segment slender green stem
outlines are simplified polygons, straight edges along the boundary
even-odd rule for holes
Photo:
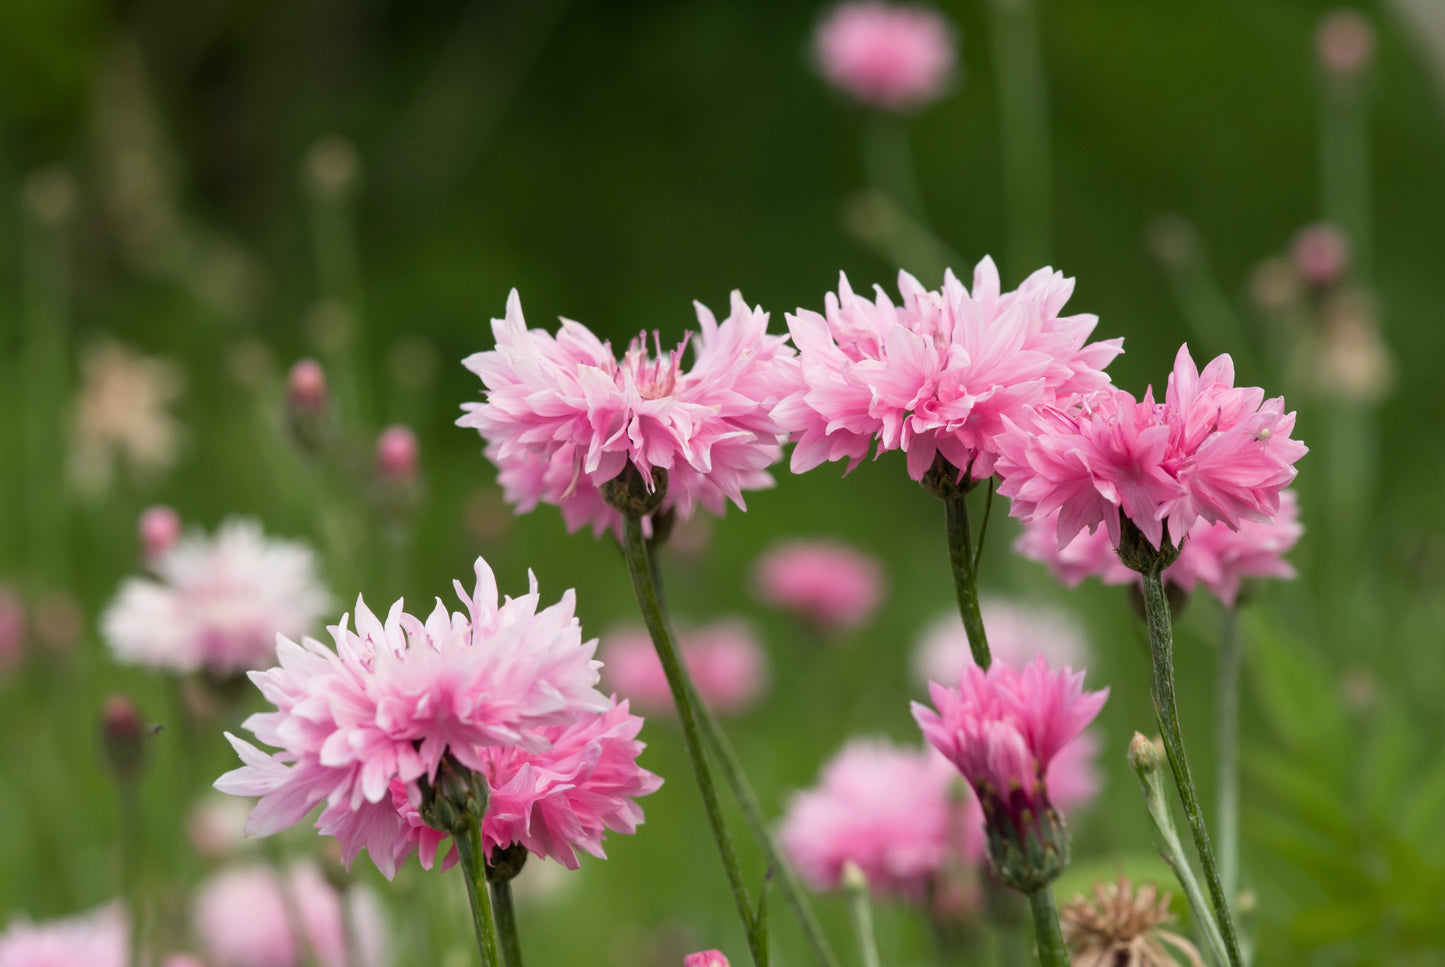
[[[724,824],[711,773],[702,744],[702,730],[697,702],[664,615],[639,517],[627,513],[625,520],[624,556],[642,615],[664,670],[679,716],[687,749],[709,822],[755,962],[762,962],[752,916],[752,907],[733,846]]]
[[[924,213],[924,206],[915,174],[908,137],[908,119],[882,112],[875,112],[868,120],[866,134],[865,155],[869,178],[875,189],[892,196],[898,206],[912,217],[921,219]]]
[[[1004,202],[1007,220],[1009,264],[1013,272],[1027,271],[1048,261],[1050,244],[1051,192],[1049,117],[1046,86],[1037,28],[1037,14],[1033,0],[993,0],[988,5],[999,102],[999,130],[1003,169]]]
[[[693,692],[694,704],[699,710],[705,736],[717,760],[725,781],[739,804],[746,824],[769,864],[774,870],[785,900],[805,934],[819,963],[827,967],[838,967],[838,961],[791,866],[781,853],[767,825],[758,799],[742,767],[741,762],[715,716],[697,696],[691,681],[687,684]]]
[[[1070,958],[1062,935],[1058,914],[1050,887],[1046,886],[1028,893],[1033,917],[1038,958],[1042,967],[1070,967]]]
[[[1223,888],[1189,767],[1177,715],[1172,658],[1172,627],[1169,607],[1159,570],[1155,568],[1143,574],[1143,589],[1153,668],[1152,697],[1166,752],[1208,887],[1231,967],[1242,967],[1243,962],[1227,898]]]
[[[860,955],[863,967],[880,967],[880,963],[873,923],[871,904],[868,882],[860,869],[850,862],[846,864],[843,876],[847,889],[850,912],[858,939]]]
[[[1156,763],[1152,771],[1140,772],[1139,777],[1147,811],[1159,836],[1160,853],[1173,872],[1184,891],[1186,899],[1210,950],[1212,962],[1221,967],[1229,962],[1220,930],[1207,898],[1183,849],[1164,791],[1162,780]]]
[[[130,926],[128,963],[141,964],[140,958],[145,949],[145,937],[148,920],[146,891],[141,867],[145,840],[139,786],[133,781],[122,779],[119,783],[120,815],[120,875],[122,891],[128,909]]]
[[[1368,91],[1359,78],[1340,78],[1325,72],[1321,78],[1320,155],[1321,209],[1326,219],[1346,232],[1352,244],[1351,260],[1358,279],[1368,284],[1372,275],[1372,197]]]
[[[969,518],[965,493],[944,498],[950,560],[959,608],[974,661],[982,669],[987,670],[991,663],[991,656],[979,607],[976,581],[975,556],[971,538]]]
[[[983,517],[980,527],[977,544],[972,557],[972,566],[975,576],[978,571],[989,525],[996,487],[996,478],[990,477],[989,479]]]
[[[509,879],[490,882],[495,919],[499,932],[502,951],[506,967],[523,967],[523,963],[515,912]]]
[[[1236,609],[1226,606],[1223,616],[1217,674],[1216,711],[1219,799],[1217,812],[1220,877],[1225,896],[1233,900],[1238,897],[1239,874],[1239,799],[1238,736],[1239,730],[1238,709],[1241,656]]]
[[[465,879],[482,967],[501,967],[502,963],[499,953],[499,944],[486,877],[486,864],[482,846],[479,820],[473,816],[468,818],[465,836],[454,836],[460,857],[460,865]]]

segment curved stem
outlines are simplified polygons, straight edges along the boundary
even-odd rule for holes
[[[469,817],[465,836],[454,836],[461,861],[460,865],[465,879],[482,967],[501,967],[502,962],[498,950],[498,940],[486,878],[486,866],[481,843],[480,822],[474,817]]]
[[[1050,888],[1046,886],[1028,893],[1033,917],[1038,958],[1042,967],[1070,967],[1070,958],[1062,936],[1057,909]]]
[[[1226,607],[1223,618],[1217,674],[1216,710],[1219,797],[1217,811],[1220,877],[1225,896],[1232,899],[1238,897],[1239,851],[1238,698],[1241,660],[1237,613],[1233,607]]]
[[[955,496],[944,498],[949,555],[959,608],[974,661],[981,669],[987,670],[991,663],[991,656],[978,603],[974,550],[972,545],[966,495],[961,493]]]
[[[1226,895],[1223,888],[1192,778],[1178,721],[1172,661],[1172,623],[1160,572],[1156,569],[1143,574],[1143,589],[1153,668],[1152,697],[1166,752],[1210,893],[1212,903],[1229,958],[1230,967],[1242,967],[1242,958]]]
[[[500,943],[506,967],[523,967],[516,917],[509,880],[501,880],[490,883],[494,913],[500,936]]]
[[[702,743],[698,706],[663,612],[661,601],[650,560],[640,518],[624,514],[625,525],[624,556],[642,615],[665,673],[683,730],[685,742],[710,825],[755,962],[762,962],[751,912],[752,907],[732,843],[724,825],[720,806]]]

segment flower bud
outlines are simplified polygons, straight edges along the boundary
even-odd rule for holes
[[[1342,230],[1331,224],[1321,222],[1305,226],[1296,233],[1290,246],[1290,259],[1298,275],[1315,289],[1327,289],[1341,282],[1350,266],[1351,248],[1349,239]]]
[[[420,813],[424,821],[433,828],[459,837],[466,836],[472,823],[480,824],[485,814],[489,798],[489,789],[485,779],[459,763],[451,754],[447,752],[439,765],[435,776],[429,782],[424,776],[417,781],[421,792]]]
[[[410,428],[403,425],[393,425],[384,429],[377,438],[375,457],[376,474],[384,481],[404,483],[413,481],[417,474],[419,449],[416,435]]]
[[[292,438],[303,451],[312,454],[319,453],[324,447],[329,431],[329,398],[326,376],[320,364],[313,359],[305,358],[295,364],[288,375],[286,406],[287,422]]]
[[[518,842],[509,846],[494,848],[488,861],[486,874],[489,882],[496,883],[504,883],[510,881],[520,874],[526,862],[529,852],[527,848]]]
[[[1007,818],[985,801],[985,828],[989,855],[998,878],[1005,886],[1027,893],[1035,892],[1053,882],[1063,871],[1070,859],[1069,839],[1062,817],[1049,803],[1040,780],[1038,792],[1028,797],[1035,805],[1017,810]]]
[[[117,779],[123,783],[129,783],[138,778],[143,767],[145,754],[144,745],[147,730],[133,701],[126,696],[117,694],[106,699],[102,707],[101,718],[102,751],[105,763]]]
[[[687,955],[684,959],[684,967],[731,967],[728,960],[718,949],[711,949]]]
[[[1156,740],[1151,740],[1137,731],[1132,738],[1128,750],[1128,759],[1130,766],[1142,781],[1147,781],[1148,777],[1159,770],[1163,757],[1163,752]]]
[[[1331,74],[1342,79],[1351,79],[1361,75],[1370,67],[1375,47],[1375,32],[1369,21],[1358,11],[1342,7],[1326,15],[1320,21],[1315,34],[1316,55],[1322,67]]]
[[[181,534],[181,522],[179,516],[174,509],[163,505],[156,505],[148,508],[142,513],[138,521],[138,533],[147,564],[155,565],[161,556],[178,542]]]

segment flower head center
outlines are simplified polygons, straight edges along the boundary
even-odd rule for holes
[[[680,369],[681,358],[690,338],[689,332],[677,348],[664,355],[660,345],[660,334],[654,330],[654,353],[648,354],[645,331],[631,343],[616,376],[620,387],[629,377],[643,399],[657,399],[669,396],[674,392]]]

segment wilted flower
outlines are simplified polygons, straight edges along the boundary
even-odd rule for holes
[[[739,293],[733,292],[730,315],[720,323],[700,303],[696,307],[700,329],[666,355],[655,337],[651,353],[644,334],[635,339],[619,362],[610,345],[579,324],[565,319],[558,334],[526,329],[518,294],[511,292],[505,319],[492,320],[497,348],[469,356],[463,364],[482,379],[487,397],[484,403],[465,403],[457,425],[473,427],[487,440],[486,454],[499,468],[498,478],[508,499],[523,513],[542,503],[559,505],[570,530],[590,525],[595,533],[620,528],[621,515],[603,500],[599,489],[631,466],[651,490],[656,472],[666,475],[666,495],[660,509],[686,520],[699,504],[721,515],[728,500],[743,508],[743,491],[772,486],[767,468],[780,457],[782,431],[768,414],[792,352],[783,336],[767,335],[767,312],[749,308]],[[694,366],[684,370],[681,357],[690,342],[694,352]]]
[[[276,663],[276,635],[296,636],[311,629],[330,605],[330,598],[318,580],[316,554],[303,543],[267,538],[256,520],[234,519],[223,523],[214,536],[190,535],[159,555],[150,565],[157,578],[130,578],[123,583],[117,596],[101,617],[101,628],[117,660],[180,672],[202,670],[216,677],[227,677]]]
[[[129,960],[129,929],[125,912],[118,901],[82,915],[34,924],[22,917],[12,918],[4,931],[0,933],[0,967],[71,967],[78,964],[87,967],[126,967]]]
[[[901,306],[893,303],[880,288],[872,301],[855,294],[843,276],[838,294],[827,294],[824,314],[802,309],[787,319],[799,356],[792,388],[772,413],[797,443],[790,460],[793,472],[803,472],[828,461],[847,459],[851,471],[869,451],[905,450],[910,477],[921,481],[940,456],[960,478],[969,471],[975,480],[991,476],[1007,420],[1026,422],[1035,408],[1072,393],[1099,389],[1109,384],[1103,369],[1121,350],[1122,339],[1086,344],[1098,318],[1091,315],[1059,316],[1073,289],[1073,281],[1048,268],[1033,273],[1017,290],[1003,293],[993,261],[987,257],[976,266],[971,292],[949,271],[939,292],[927,290],[908,273],[900,273]]]
[[[907,111],[940,97],[954,73],[957,43],[947,22],[935,9],[916,5],[892,6],[876,2],[848,2],[835,7],[819,25],[814,33],[814,51],[818,69],[830,83],[865,105],[892,111]]]
[[[683,663],[698,692],[710,709],[720,714],[737,714],[752,706],[765,693],[768,679],[767,657],[753,630],[741,620],[729,619],[692,629],[684,629],[678,633],[678,648]],[[627,628],[607,634],[603,642],[604,674],[609,684],[639,708],[650,713],[671,713],[674,709],[670,688],[650,636],[643,628]]]
[[[885,591],[884,572],[877,559],[841,542],[820,539],[816,540],[792,540],[773,545],[759,559],[754,569],[753,582],[756,595],[764,602],[796,614],[822,633],[857,628],[865,625],[883,599]]]
[[[1102,522],[1116,547],[1121,539],[1121,519],[1127,519],[1157,551],[1168,542],[1178,542],[1200,519],[1237,528],[1243,520],[1266,521],[1279,512],[1279,494],[1295,478],[1294,464],[1308,449],[1291,437],[1295,413],[1285,413],[1282,396],[1266,400],[1262,389],[1234,386],[1233,362],[1227,354],[1214,359],[1201,373],[1181,346],[1162,404],[1155,404],[1151,388],[1140,402],[1120,389],[1094,392],[1036,412],[1001,436],[1000,494],[1013,498],[1010,514],[1026,521],[1058,512],[1055,538],[1062,549],[1083,529],[1094,530]]]
[[[247,824],[248,835],[268,835],[295,824],[324,802],[315,824],[322,834],[336,836],[347,864],[364,848],[382,873],[391,877],[408,828],[393,799],[393,782],[400,782],[414,805],[419,803],[420,781],[434,782],[444,758],[473,775],[483,775],[489,765],[488,746],[519,746],[531,752],[545,752],[553,741],[539,728],[573,725],[582,715],[607,711],[613,705],[596,690],[595,640],[583,642],[570,589],[556,605],[541,609],[535,577],[526,596],[500,601],[492,570],[478,557],[475,590],[469,595],[456,585],[467,613],[448,613],[440,601],[424,622],[403,611],[403,602],[397,600],[383,624],[358,597],[355,633],[343,621],[330,629],[336,651],[308,637],[299,645],[283,637],[278,640],[279,666],[250,676],[276,710],[254,715],[244,724],[259,740],[281,751],[267,754],[241,739],[227,735],[245,764],[216,781],[217,789],[235,795],[261,797]]]
[[[148,357],[118,343],[106,341],[89,348],[81,357],[81,385],[74,405],[70,463],[71,478],[82,494],[96,496],[108,489],[114,477],[117,463],[124,458],[135,477],[144,479],[169,469],[176,461],[180,445],[181,426],[167,409],[184,391],[183,373],[173,362],[157,357]]]
[[[1184,957],[1191,967],[1205,967],[1199,952],[1186,937],[1160,927],[1176,919],[1169,910],[1170,896],[1148,883],[1136,888],[1121,875],[1116,883],[1096,882],[1092,901],[1080,895],[1062,905],[1059,915],[1064,936],[1072,958],[1073,967],[1177,967],[1176,958],[1165,948],[1166,943]]]
[[[201,886],[195,900],[194,920],[197,938],[214,967],[301,967],[307,963],[324,967],[380,967],[391,962],[389,938],[380,902],[372,892],[361,886],[349,886],[344,896],[329,884],[319,869],[309,864],[296,864],[284,875],[264,866],[239,867],[219,873]],[[348,918],[355,933],[356,951],[349,950]]]

